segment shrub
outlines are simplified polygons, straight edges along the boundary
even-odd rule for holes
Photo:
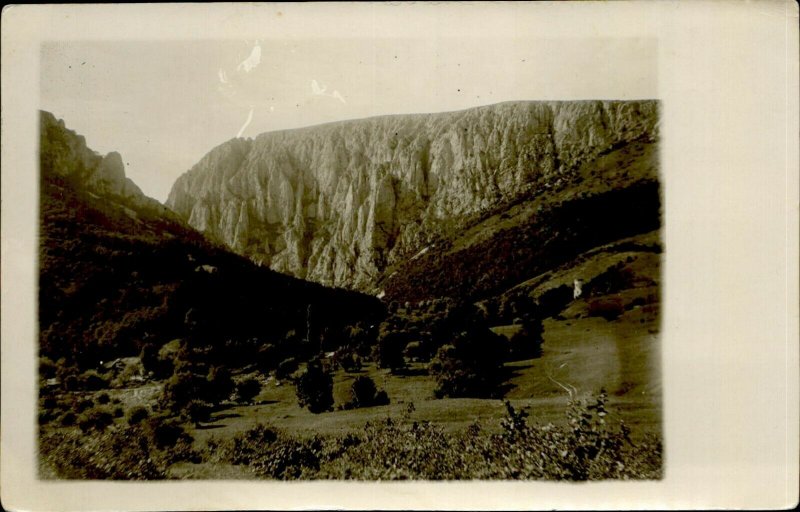
[[[41,425],[48,423],[54,419],[55,419],[55,415],[54,415],[53,411],[43,410],[39,410],[38,415],[38,423]]]
[[[179,411],[192,400],[199,396],[202,397],[207,390],[207,380],[189,371],[177,371],[165,384],[162,395],[163,406],[174,411]]]
[[[424,360],[428,354],[423,345],[421,341],[412,341],[407,344],[403,352],[404,356],[412,360]]]
[[[241,381],[236,387],[236,392],[240,402],[251,403],[256,396],[261,392],[261,385],[257,379],[253,378],[248,378]]]
[[[390,402],[387,392],[385,390],[381,390],[376,393],[373,404],[377,406],[388,405]]]
[[[52,432],[43,436],[40,443],[41,458],[47,460],[59,478],[78,479],[152,480],[165,478],[172,453],[158,453],[152,448],[146,433],[140,429],[127,428],[119,430],[111,429],[88,436],[77,431]]]
[[[323,367],[321,362],[317,359],[312,359],[308,363],[306,368],[296,380],[296,393],[299,405],[308,408],[310,412],[317,414],[331,409],[333,402],[333,383],[331,375]]]
[[[456,336],[452,344],[442,346],[428,368],[438,384],[435,392],[437,397],[481,397],[494,396],[502,379],[503,362],[506,360],[508,351],[504,337],[496,335],[487,329],[475,329],[470,332],[463,332]]]
[[[145,371],[152,372],[157,375],[160,375],[161,365],[159,359],[159,348],[152,341],[144,344],[139,356]]]
[[[142,422],[144,420],[149,416],[149,412],[147,408],[143,406],[134,406],[128,411],[127,416],[127,421],[130,426],[135,425]]]
[[[81,415],[78,419],[78,425],[83,432],[87,433],[94,430],[103,430],[113,423],[113,417],[111,413],[104,409],[96,408],[94,409],[90,409],[81,414]]]
[[[108,388],[110,380],[108,376],[99,374],[96,370],[88,370],[82,374],[79,380],[81,388],[85,390],[94,391]]]
[[[148,421],[148,425],[153,435],[153,439],[157,447],[162,449],[168,447],[172,448],[180,441],[190,442],[191,438],[176,420],[172,419],[166,419],[159,417],[153,417]]]
[[[104,405],[108,404],[110,402],[110,398],[108,394],[104,392],[99,394],[96,398],[96,402],[99,404]]]
[[[569,286],[565,284],[557,287],[546,290],[538,299],[537,310],[541,318],[553,317],[559,314],[573,299],[573,289]]]
[[[88,399],[81,399],[76,402],[75,408],[76,412],[80,413],[89,409],[93,407],[94,405],[92,401]]]
[[[513,361],[518,360],[541,357],[542,353],[543,333],[544,329],[542,321],[537,318],[528,318],[522,321],[521,329],[512,336],[509,341],[509,360]]]
[[[71,411],[66,411],[61,417],[60,422],[62,426],[72,426],[76,424],[77,418],[76,414]]]
[[[590,295],[594,297],[612,294],[632,287],[635,280],[635,275],[632,269],[626,267],[625,262],[620,262],[608,268],[603,272],[591,280],[586,286]]]
[[[378,393],[374,380],[365,375],[356,378],[353,382],[351,388],[351,395],[350,408],[357,408],[368,407],[376,405],[383,405],[388,404],[388,396],[383,390],[380,401],[383,403],[378,403]]]
[[[377,346],[376,345],[377,355],[377,361],[380,368],[387,368],[394,372],[405,367],[405,360],[403,356],[403,352],[407,341],[404,333],[391,330],[391,327],[386,326],[382,326]]]
[[[62,386],[65,391],[74,391],[78,389],[79,385],[79,381],[76,375],[70,374],[65,377],[62,381]]]
[[[229,399],[235,387],[230,370],[224,367],[212,367],[209,372],[207,378],[209,385],[209,398],[212,402],[217,403]]]
[[[40,377],[47,379],[55,377],[57,373],[58,368],[57,364],[47,357],[40,357],[39,362],[39,371]]]
[[[123,408],[118,406],[114,408],[113,413],[114,418],[120,418],[124,416],[124,410]]]
[[[42,399],[41,402],[42,407],[47,410],[53,410],[57,409],[59,404],[55,397],[51,396],[47,396]]]
[[[621,299],[614,297],[612,298],[602,298],[590,300],[588,304],[588,315],[591,317],[601,317],[608,321],[611,321],[617,318],[624,312],[624,308]]]
[[[201,422],[209,422],[212,410],[212,405],[207,402],[199,400],[191,400],[186,408],[186,412],[190,420],[191,420],[197,428]]]

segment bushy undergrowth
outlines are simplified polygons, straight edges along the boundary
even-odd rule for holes
[[[40,437],[40,461],[50,465],[59,478],[74,479],[145,480],[166,479],[169,466],[176,462],[197,459],[191,445],[192,439],[178,427],[156,420],[141,422],[132,426],[118,426],[92,431],[91,435],[87,435],[76,429],[62,430],[46,433]]]
[[[413,421],[413,404],[402,417],[368,422],[363,429],[342,435],[305,437],[285,432],[267,425],[259,425],[224,439],[211,438],[203,450],[193,450],[191,440],[178,425],[153,418],[131,426],[115,426],[88,436],[75,429],[61,430],[44,435],[41,440],[41,454],[60,477],[92,479],[167,479],[170,465],[184,461],[239,465],[249,468],[255,478],[279,479],[436,480],[467,479],[540,479],[580,481],[602,479],[660,479],[662,474],[662,450],[660,438],[652,433],[639,437],[635,444],[629,436],[630,431],[621,421],[611,425],[606,408],[606,393],[588,401],[574,401],[567,404],[567,425],[530,424],[524,411],[517,411],[508,401],[499,432],[486,430],[477,421],[462,431],[450,432],[428,421]]]
[[[213,461],[246,465],[259,477],[283,479],[340,479],[385,480],[421,479],[432,480],[467,479],[545,479],[568,480],[621,479],[657,479],[661,477],[661,441],[655,436],[648,436],[634,444],[629,437],[630,430],[621,422],[613,427],[607,423],[606,394],[602,394],[588,403],[578,401],[568,404],[568,426],[530,425],[524,412],[516,410],[506,401],[507,413],[500,433],[487,432],[476,422],[462,432],[451,433],[432,423],[410,421],[410,414],[398,421],[390,418],[367,423],[362,431],[341,436],[298,438],[268,426],[261,425],[236,435],[233,439],[211,442],[209,454]]]

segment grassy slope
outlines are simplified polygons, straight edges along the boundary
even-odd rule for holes
[[[379,285],[385,289],[387,300],[413,301],[442,296],[484,298],[560,265],[568,263],[584,251],[624,238],[658,229],[660,222],[660,193],[658,183],[658,143],[638,141],[610,151],[531,197],[522,197],[509,204],[500,205],[463,230],[451,234],[449,239],[438,243],[419,257],[407,260],[387,270],[387,278]]]

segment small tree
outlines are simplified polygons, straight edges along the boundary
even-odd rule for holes
[[[80,415],[78,419],[78,424],[82,432],[86,433],[93,430],[103,430],[113,423],[113,417],[111,413],[104,409],[91,409]]]
[[[230,370],[224,367],[212,367],[209,371],[207,378],[208,384],[208,398],[214,403],[218,403],[228,399],[232,393],[235,387]]]
[[[97,390],[109,388],[109,378],[93,370],[88,370],[82,374],[80,378],[80,384],[84,390]]]
[[[179,371],[172,376],[165,384],[163,392],[163,405],[177,412],[192,400],[202,395],[203,391],[200,378],[194,374],[188,371]]]
[[[377,350],[377,359],[378,363],[381,368],[387,368],[394,372],[405,367],[405,360],[403,356],[403,352],[407,341],[404,333],[393,331],[382,327],[381,334],[378,341]]]
[[[317,359],[312,359],[308,363],[306,368],[298,378],[296,382],[296,391],[298,402],[301,407],[307,407],[311,413],[317,414],[331,409],[333,405],[333,383],[331,374],[324,369],[321,362]]]
[[[438,397],[485,397],[494,395],[502,379],[503,363],[508,355],[508,349],[504,337],[496,335],[487,329],[475,329],[457,334],[453,343],[441,346],[429,368],[438,385],[435,391]]]
[[[145,371],[152,372],[157,375],[160,373],[159,354],[159,348],[154,343],[148,342],[143,345],[143,346],[139,356]]]
[[[363,374],[355,379],[351,387],[351,404],[356,408],[373,406],[377,389],[375,383],[371,378]]]
[[[510,360],[520,360],[541,357],[542,353],[542,348],[544,327],[540,318],[524,318],[521,328],[510,339]]]
[[[209,422],[212,410],[212,406],[210,403],[200,400],[193,400],[189,402],[185,411],[191,421],[194,423],[195,427],[199,427],[201,422]]]
[[[127,416],[127,421],[129,425],[134,425],[139,423],[146,419],[149,415],[148,408],[141,406],[135,406],[129,410]]]
[[[243,380],[236,386],[236,391],[240,402],[248,403],[252,403],[253,399],[261,392],[261,385],[257,379],[251,377]]]

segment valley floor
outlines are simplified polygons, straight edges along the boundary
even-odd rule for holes
[[[318,436],[334,436],[363,431],[366,423],[391,420],[407,425],[417,422],[431,422],[445,432],[462,432],[477,421],[485,432],[501,432],[501,421],[506,416],[505,399],[517,410],[527,411],[530,424],[568,426],[566,412],[570,397],[585,399],[598,395],[597,383],[604,383],[608,398],[606,420],[610,426],[621,420],[631,429],[631,440],[653,436],[660,439],[662,427],[658,316],[642,307],[634,307],[612,322],[596,317],[549,320],[545,322],[544,353],[542,358],[507,363],[508,377],[505,384],[504,399],[434,398],[435,381],[426,373],[423,363],[412,363],[404,375],[394,375],[371,364],[366,364],[360,372],[348,373],[338,370],[334,377],[334,399],[337,404],[347,402],[352,381],[359,375],[369,375],[380,389],[385,389],[391,400],[390,405],[313,414],[298,405],[292,383],[262,377],[262,391],[251,405],[230,405],[214,413],[210,421],[199,426],[184,425],[194,439],[194,448],[201,452],[244,433],[258,425],[265,424],[299,438]],[[170,478],[208,478],[219,479],[256,478],[250,468],[223,462],[183,461],[172,465],[169,470]],[[149,383],[139,387],[107,391],[113,401],[120,403],[127,409],[136,405],[153,406],[160,393],[161,383]],[[43,459],[42,478],[55,477],[56,471]],[[515,331],[519,326],[497,326],[496,331]],[[78,429],[69,426],[58,430]],[[125,419],[116,419],[122,425]]]

